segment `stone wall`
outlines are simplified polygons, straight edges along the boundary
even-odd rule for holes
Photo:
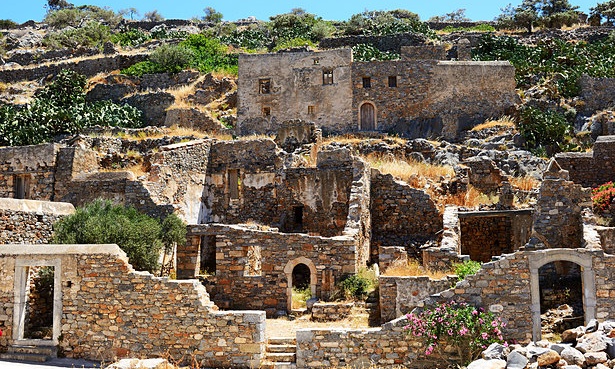
[[[353,106],[354,126],[370,130],[360,120],[361,106],[369,103],[374,107],[376,118],[376,130],[400,133],[408,137],[443,137],[454,140],[460,131],[468,129],[490,117],[501,115],[519,100],[515,90],[514,67],[507,62],[484,62],[420,60],[403,60],[396,61],[368,62],[357,62],[352,64]],[[390,87],[389,77],[397,79],[396,87]],[[364,87],[364,78],[370,78],[370,87]]]
[[[531,235],[533,218],[532,217],[532,210],[490,211],[464,212],[458,213],[460,223],[461,237],[461,253],[470,256],[471,260],[486,262],[490,261],[492,257],[514,252],[527,243]]]
[[[615,161],[612,159],[615,158],[615,136],[599,136],[595,141],[592,152],[586,153],[560,153],[556,155],[556,160],[561,167],[569,172],[569,176],[570,180],[585,187],[596,187],[610,181],[615,181]]]
[[[23,266],[54,265],[56,274],[56,290],[53,341],[65,356],[71,358],[84,358],[99,361],[109,361],[124,357],[158,357],[169,356],[188,364],[193,360],[202,367],[258,367],[264,354],[264,332],[265,316],[263,312],[249,311],[235,312],[231,311],[219,312],[199,281],[171,281],[166,278],[159,278],[145,272],[135,272],[127,262],[127,256],[115,245],[70,245],[22,246],[18,248],[9,245],[0,247],[0,328],[4,333],[0,340],[1,349],[22,342],[18,340],[18,327],[13,325],[13,308],[16,271]]]
[[[311,320],[316,321],[322,322],[333,321],[338,321],[346,318],[351,315],[351,311],[354,306],[354,303],[317,303],[313,304],[312,309]]]
[[[204,212],[202,199],[205,183],[205,176],[207,171],[212,141],[208,140],[197,140],[161,147],[159,152],[155,153],[151,160],[151,167],[149,179],[144,185],[150,190],[154,202],[158,204],[173,204],[176,214],[188,223],[200,223],[204,218]]]
[[[43,144],[39,145],[16,147],[8,147],[0,148],[0,197],[8,197],[12,198],[16,197],[17,186],[16,181],[21,180],[24,182],[25,192],[24,198],[42,200],[53,200],[56,165],[56,157],[61,146],[57,144]]]
[[[534,220],[532,236],[538,239],[546,248],[576,248],[583,247],[583,224],[581,214],[582,207],[591,206],[590,194],[588,190],[583,190],[581,186],[568,180],[568,172],[561,169],[556,161],[552,159],[547,170],[543,175],[543,180],[540,187],[534,214]]]
[[[584,103],[583,113],[586,115],[591,115],[595,112],[615,105],[615,78],[599,78],[591,77],[587,75],[583,75],[579,81],[580,87],[580,96]]]
[[[468,175],[469,184],[484,193],[496,193],[500,189],[502,182],[508,180],[508,176],[503,173],[493,160],[486,156],[473,156],[463,161],[463,164],[470,168]]]
[[[28,81],[37,80],[52,75],[57,75],[62,69],[69,69],[86,76],[91,77],[101,72],[108,72],[119,69],[123,69],[128,67],[147,58],[148,54],[136,54],[132,55],[119,55],[104,57],[96,57],[85,59],[78,61],[69,61],[39,66],[32,66],[17,68],[0,70],[0,80],[6,83],[13,83],[21,81]]]
[[[411,312],[414,308],[423,306],[423,300],[431,295],[448,289],[456,283],[458,279],[457,276],[451,275],[438,280],[425,276],[381,276],[379,278],[379,292],[381,315],[381,322],[384,323],[400,317]]]
[[[0,244],[19,244],[23,243],[40,244],[44,244],[49,242],[53,233],[53,224],[63,217],[74,213],[74,209],[73,205],[65,203],[46,202],[31,200],[21,200],[6,198],[0,198]]]
[[[329,297],[336,282],[345,275],[356,274],[360,267],[366,266],[366,259],[358,259],[357,242],[352,237],[343,236],[328,238],[295,233],[291,234],[278,233],[275,229],[267,230],[236,225],[209,225],[188,225],[188,245],[178,249],[177,262],[177,274],[179,278],[192,278],[197,275],[201,260],[201,236],[215,236],[216,244],[215,276],[208,279],[212,284],[209,291],[213,300],[221,307],[236,309],[251,309],[266,310],[269,316],[280,310],[289,312],[290,302],[291,274],[295,265],[304,264],[310,268],[312,296],[325,299]]]
[[[428,194],[421,190],[413,188],[403,182],[395,180],[392,175],[384,175],[374,168],[372,172],[371,197],[371,208],[374,215],[372,219],[372,250],[374,254],[378,251],[377,246],[407,246],[409,256],[420,260],[421,256],[418,247],[424,241],[437,238],[437,233],[443,229],[442,217]]]
[[[331,38],[326,38],[320,41],[319,46],[320,49],[336,49],[346,47],[352,47],[359,44],[369,44],[384,52],[393,52],[400,53],[402,46],[414,46],[423,45],[426,41],[425,36],[412,32],[411,32],[390,35],[376,36],[355,35]]]
[[[237,132],[241,134],[258,133],[275,133],[283,121],[294,119],[313,121],[320,127],[339,132],[348,130],[351,120],[351,69],[352,53],[349,48],[319,52],[294,52],[270,54],[240,54],[239,58],[238,93]]]

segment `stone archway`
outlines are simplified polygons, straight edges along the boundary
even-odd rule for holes
[[[312,297],[316,297],[317,275],[317,271],[314,263],[310,259],[303,257],[299,257],[288,262],[284,269],[284,273],[286,274],[287,284],[287,311],[292,311],[292,299],[293,277],[293,272],[295,269],[295,267],[301,264],[305,265],[309,270],[309,276],[310,280],[309,284],[311,292]]]
[[[532,326],[532,337],[535,342],[541,340],[541,316],[540,293],[539,268],[549,263],[561,261],[566,261],[574,263],[581,267],[581,272],[583,299],[583,309],[585,313],[584,319],[586,324],[592,319],[596,318],[596,298],[595,275],[592,264],[592,255],[588,253],[580,252],[574,249],[550,249],[531,253],[528,257],[530,270],[531,302]]]
[[[359,112],[359,129],[362,131],[372,131],[376,130],[376,118],[377,114],[376,109],[374,104],[370,102],[365,102],[360,105]]]

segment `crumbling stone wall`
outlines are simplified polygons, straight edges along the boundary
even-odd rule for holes
[[[203,213],[199,218],[202,223],[216,222],[234,224],[251,221],[269,225],[278,221],[277,203],[275,188],[280,183],[279,173],[282,168],[283,164],[279,149],[271,139],[259,139],[247,141],[219,141],[214,143],[211,148],[209,163],[207,170],[203,195]],[[238,193],[234,194],[230,190],[234,186]],[[232,179],[237,183],[230,183]]]
[[[562,153],[556,154],[556,159],[561,168],[569,172],[569,176],[570,180],[585,187],[596,187],[607,182],[615,180],[615,159],[615,136],[599,136],[594,144],[592,152],[586,153]]]
[[[393,176],[381,174],[378,170],[372,169],[371,198],[371,208],[374,215],[372,219],[372,257],[377,257],[378,246],[409,246],[408,255],[414,258],[421,259],[420,250],[411,248],[416,243],[421,243],[429,239],[436,239],[443,226],[443,218],[428,194],[421,190],[415,189],[403,182],[395,180]]]
[[[177,274],[179,278],[194,278],[200,265],[200,241],[202,235],[216,235],[216,245],[215,276],[209,277],[211,298],[221,307],[232,309],[251,309],[266,310],[269,316],[279,310],[287,311],[289,281],[283,268],[298,258],[314,264],[316,272],[315,279],[315,296],[326,299],[332,293],[335,282],[341,279],[343,275],[356,274],[360,267],[366,266],[366,260],[360,260],[356,251],[357,243],[353,238],[345,236],[331,238],[292,233],[292,234],[279,233],[275,230],[259,230],[237,225],[192,225],[188,227],[188,244],[177,252]],[[260,273],[249,273],[251,262],[256,261],[248,259],[248,254],[254,246],[260,251]]]
[[[587,75],[583,75],[579,80],[580,90],[580,96],[584,103],[583,113],[587,115],[590,115],[599,110],[607,108],[615,105],[615,78],[601,78],[591,77]]]
[[[335,131],[345,131],[350,129],[351,118],[351,69],[352,53],[350,49],[339,49],[321,52],[298,52],[267,54],[239,54],[238,95],[237,130],[238,134],[260,133],[275,133],[283,121],[298,119],[317,122],[317,126]],[[332,72],[330,79],[324,74]]]
[[[16,197],[16,182],[18,177],[22,177],[25,184],[25,198],[50,201],[54,199],[54,189],[56,166],[56,158],[61,146],[57,144],[43,144],[37,145],[17,147],[8,147],[0,148],[0,197],[8,197],[12,198]]]
[[[313,304],[312,309],[311,320],[314,321],[326,322],[327,321],[338,321],[346,318],[350,316],[352,309],[355,305],[352,301],[351,303],[317,303]]]
[[[40,244],[44,244],[49,242],[53,234],[53,224],[63,217],[74,213],[74,208],[71,204],[30,200],[21,200],[6,198],[0,198],[0,244],[19,244],[23,243]]]
[[[543,180],[541,184],[535,208],[533,230],[532,237],[536,237],[546,248],[578,248],[583,246],[583,225],[581,213],[582,207],[591,205],[589,192],[581,188],[581,186],[568,180],[568,172],[561,169],[556,161],[552,159],[547,170],[543,175]]]
[[[330,38],[325,38],[319,42],[319,49],[337,49],[345,47],[352,47],[359,44],[369,44],[384,52],[400,52],[403,46],[416,46],[423,45],[426,41],[425,36],[412,32],[405,33],[400,33],[391,35],[377,36],[355,35]]]
[[[60,268],[55,268],[61,282],[60,315],[53,319],[62,319],[54,336],[65,357],[110,361],[120,357],[161,357],[167,355],[188,362],[193,358],[203,367],[258,367],[264,353],[264,330],[265,316],[263,312],[250,311],[236,312],[229,311],[219,312],[210,300],[204,287],[197,281],[170,281],[165,278],[159,278],[145,272],[135,272],[127,261],[126,255],[115,245],[86,246],[82,245],[47,245],[43,247],[33,246],[0,246],[0,327],[4,333],[0,340],[2,348],[18,343],[14,339],[13,313],[15,268],[17,263],[35,263],[39,260],[53,261]]]
[[[492,257],[514,252],[527,243],[531,234],[533,218],[531,210],[512,210],[508,211],[492,211],[458,212],[461,234],[461,253],[470,256],[471,260],[486,262],[490,261]]]
[[[147,58],[149,54],[134,54],[132,55],[118,55],[106,57],[98,57],[74,61],[69,61],[39,66],[37,65],[20,68],[6,69],[0,70],[0,80],[6,83],[12,83],[22,81],[29,81],[36,80],[47,77],[49,75],[57,75],[62,69],[69,69],[86,76],[91,77],[101,72],[108,72],[119,69],[123,69],[128,67]]]
[[[457,276],[452,275],[439,279],[433,279],[427,276],[379,276],[379,294],[381,314],[381,322],[384,323],[393,320],[411,312],[414,308],[423,306],[422,301],[431,295],[448,289],[456,283],[458,279]]]
[[[463,161],[463,164],[469,168],[468,178],[471,185],[483,193],[495,193],[500,189],[502,182],[508,180],[508,176],[503,173],[498,167],[493,160],[486,156],[473,156]]]

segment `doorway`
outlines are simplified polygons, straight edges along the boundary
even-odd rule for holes
[[[375,106],[371,103],[367,102],[360,105],[360,124],[359,129],[363,131],[372,131],[376,130],[376,111]]]

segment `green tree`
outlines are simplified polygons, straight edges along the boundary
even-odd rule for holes
[[[139,12],[136,8],[132,7],[131,8],[123,9],[119,11],[119,15],[120,14],[124,16],[127,15],[129,16],[131,20],[133,20],[135,16],[139,16]]]
[[[204,9],[205,15],[202,19],[207,22],[211,22],[212,23],[217,24],[221,22],[223,18],[223,14],[217,11],[212,7],[207,7]]]
[[[429,21],[434,22],[468,22],[472,20],[465,15],[466,9],[458,9],[440,16],[435,16],[430,18]]]
[[[344,29],[346,34],[353,35],[363,34],[364,35],[383,35],[407,32],[414,32],[423,34],[429,37],[435,37],[435,34],[425,23],[421,22],[417,14],[404,10],[394,10],[390,11],[365,11],[362,13],[352,15],[350,19],[346,22]]]
[[[74,5],[64,0],[47,0],[47,4],[46,6],[49,12],[67,8],[72,8],[73,6]]]
[[[143,20],[147,21],[156,22],[163,21],[164,19],[164,17],[157,11],[159,10],[154,10],[152,11],[146,12],[144,15]]]
[[[612,24],[615,19],[615,0],[611,0],[601,3],[599,3],[594,7],[590,9],[590,17],[597,17],[598,20],[602,20],[603,17],[608,24]]]
[[[181,243],[185,238],[185,225],[175,216],[168,217],[163,222],[164,226],[156,219],[138,212],[135,208],[118,205],[114,205],[111,201],[98,199],[89,204],[77,208],[75,213],[62,219],[54,224],[54,231],[53,242],[65,244],[102,244],[115,243],[126,252],[130,263],[139,270],[155,271],[158,266],[158,260],[160,252],[165,244],[176,242]]]
[[[513,8],[511,4],[502,9],[502,14],[496,18],[501,28],[524,27],[528,32],[532,32],[535,25],[540,25],[551,28],[560,28],[564,25],[571,25],[578,22],[577,6],[572,6],[568,0],[525,0],[518,6]]]

